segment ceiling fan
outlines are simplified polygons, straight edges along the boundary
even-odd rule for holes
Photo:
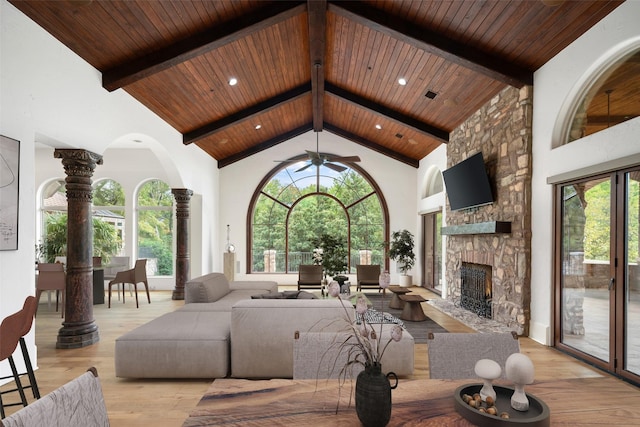
[[[346,167],[332,163],[333,162],[360,162],[360,158],[357,156],[333,156],[319,153],[319,133],[316,131],[316,152],[306,150],[308,157],[308,163],[304,166],[294,171],[296,172],[300,172],[312,166],[324,166],[337,172],[341,172],[347,169]],[[297,163],[301,161],[300,160],[290,160],[278,161],[282,163]]]

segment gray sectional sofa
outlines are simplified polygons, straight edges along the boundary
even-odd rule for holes
[[[340,301],[333,299],[296,299],[297,293],[278,293],[277,283],[270,281],[242,281],[228,282],[223,273],[211,273],[185,283],[185,305],[173,312],[165,314],[117,338],[115,345],[115,372],[117,377],[130,378],[220,378],[230,376],[241,378],[293,378],[293,343],[295,331],[331,331],[339,326],[335,319],[345,316],[345,310]],[[383,361],[386,370],[404,376],[413,374],[414,340],[405,332],[402,341],[389,347],[395,347]],[[351,317],[354,310],[349,306]]]

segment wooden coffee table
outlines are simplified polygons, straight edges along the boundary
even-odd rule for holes
[[[393,293],[393,295],[389,304],[389,308],[402,310],[405,304],[404,301],[399,298],[399,295],[403,295],[412,291],[409,288],[396,285],[391,285],[387,288]]]
[[[405,295],[399,295],[399,299],[405,302],[404,308],[400,317],[402,320],[413,321],[415,322],[420,321],[424,321],[428,319],[424,312],[422,308],[421,303],[427,301],[421,295],[413,294],[409,295],[403,294]]]

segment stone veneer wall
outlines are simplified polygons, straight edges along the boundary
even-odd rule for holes
[[[448,287],[448,298],[458,303],[460,296],[460,268],[463,261],[492,265],[493,319],[511,328],[519,334],[527,336],[529,331],[531,287],[531,184],[532,162],[532,86],[526,86],[521,89],[507,87],[451,133],[447,149],[448,168],[481,150],[483,155],[492,186],[494,204],[468,210],[452,212],[447,204],[446,221],[447,226],[494,221],[511,221],[511,234],[452,235],[447,237],[446,252],[446,279]]]

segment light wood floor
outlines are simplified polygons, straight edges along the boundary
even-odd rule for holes
[[[82,349],[59,350],[55,348],[57,332],[61,325],[60,315],[46,305],[46,297],[42,298],[36,322],[36,343],[38,350],[38,369],[36,373],[42,396],[83,373],[90,366],[96,366],[100,377],[110,421],[113,427],[146,426],[180,426],[208,388],[212,380],[128,380],[116,378],[114,372],[114,353],[115,339],[126,332],[182,305],[184,301],[172,301],[170,291],[156,291],[151,294],[152,304],[141,299],[139,310],[135,308],[135,301],[127,295],[126,305],[116,299],[109,310],[106,305],[94,305],[94,317],[99,328],[100,342]],[[539,344],[527,338],[520,338],[522,351],[531,357],[536,368],[536,379],[568,378],[601,376],[606,374],[553,349]],[[422,303],[426,314],[451,332],[468,332],[469,328],[427,304]],[[428,366],[426,343],[415,347],[415,372],[412,378],[428,378]],[[438,297],[421,288],[414,288],[414,291],[428,298]],[[7,408],[7,414],[18,409]],[[6,394],[5,401],[14,397]],[[8,383],[2,389],[10,388]]]

